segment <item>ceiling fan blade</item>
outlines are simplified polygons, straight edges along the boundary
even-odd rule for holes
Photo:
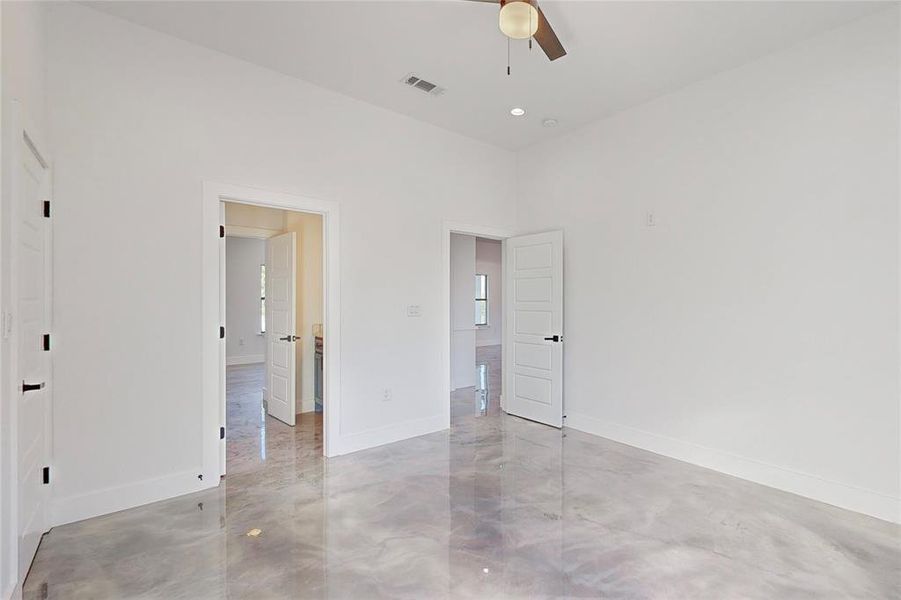
[[[534,1],[533,4],[537,10],[539,19],[538,24],[538,28],[534,36],[535,41],[536,41],[551,61],[555,60],[565,55],[566,52],[541,9]]]

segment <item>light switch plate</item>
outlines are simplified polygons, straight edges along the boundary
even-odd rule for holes
[[[11,335],[12,331],[13,319],[13,314],[7,311],[2,311],[2,319],[0,319],[0,331],[2,331],[2,339],[8,339]]]

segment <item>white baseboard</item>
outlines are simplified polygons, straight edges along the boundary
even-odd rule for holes
[[[218,478],[211,483],[197,479],[198,470],[191,470],[117,486],[77,495],[52,499],[50,507],[51,526],[57,526],[136,507],[213,487],[219,484]],[[336,445],[337,449],[334,455],[345,454],[447,429],[446,420],[441,414],[357,433],[341,436]]]
[[[243,356],[232,356],[226,357],[226,365],[230,366],[261,363],[265,361],[265,355],[245,355]]]
[[[52,499],[50,507],[51,526],[58,526],[139,506],[216,486],[219,482],[218,478],[212,482],[204,482],[198,479],[198,469],[140,481],[128,484],[103,489],[78,495]]]
[[[311,398],[307,399],[303,399],[300,404],[300,409],[299,413],[307,413],[315,411],[315,399]]]
[[[895,523],[901,523],[901,499],[870,490],[740,456],[719,450],[579,414],[568,413],[566,420],[567,427],[724,473],[740,478]]]
[[[447,429],[446,417],[440,414],[425,418],[412,420],[393,425],[352,434],[342,435],[338,442],[336,455],[345,454],[436,432]]]

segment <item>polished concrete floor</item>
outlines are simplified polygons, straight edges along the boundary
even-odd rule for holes
[[[43,541],[25,588],[25,598],[156,599],[375,598],[667,598],[676,599],[901,598],[901,528],[896,526],[575,431],[560,431],[498,413],[489,393],[486,411],[476,396],[460,395],[453,429],[325,461],[321,456],[321,424],[315,415],[303,415],[295,430],[262,415],[259,406],[260,369],[251,366],[229,368],[229,474],[219,488],[53,529]]]

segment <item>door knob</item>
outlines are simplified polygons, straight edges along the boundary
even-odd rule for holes
[[[30,384],[23,381],[22,384],[22,390],[24,394],[24,392],[35,391],[43,389],[45,385],[45,381],[37,384]]]
[[[562,338],[562,336],[558,335],[554,335],[551,337],[546,337],[543,339],[547,341],[560,342]]]
[[[294,335],[289,335],[284,337],[280,337],[279,340],[284,341],[292,342],[298,339],[298,337]]]

